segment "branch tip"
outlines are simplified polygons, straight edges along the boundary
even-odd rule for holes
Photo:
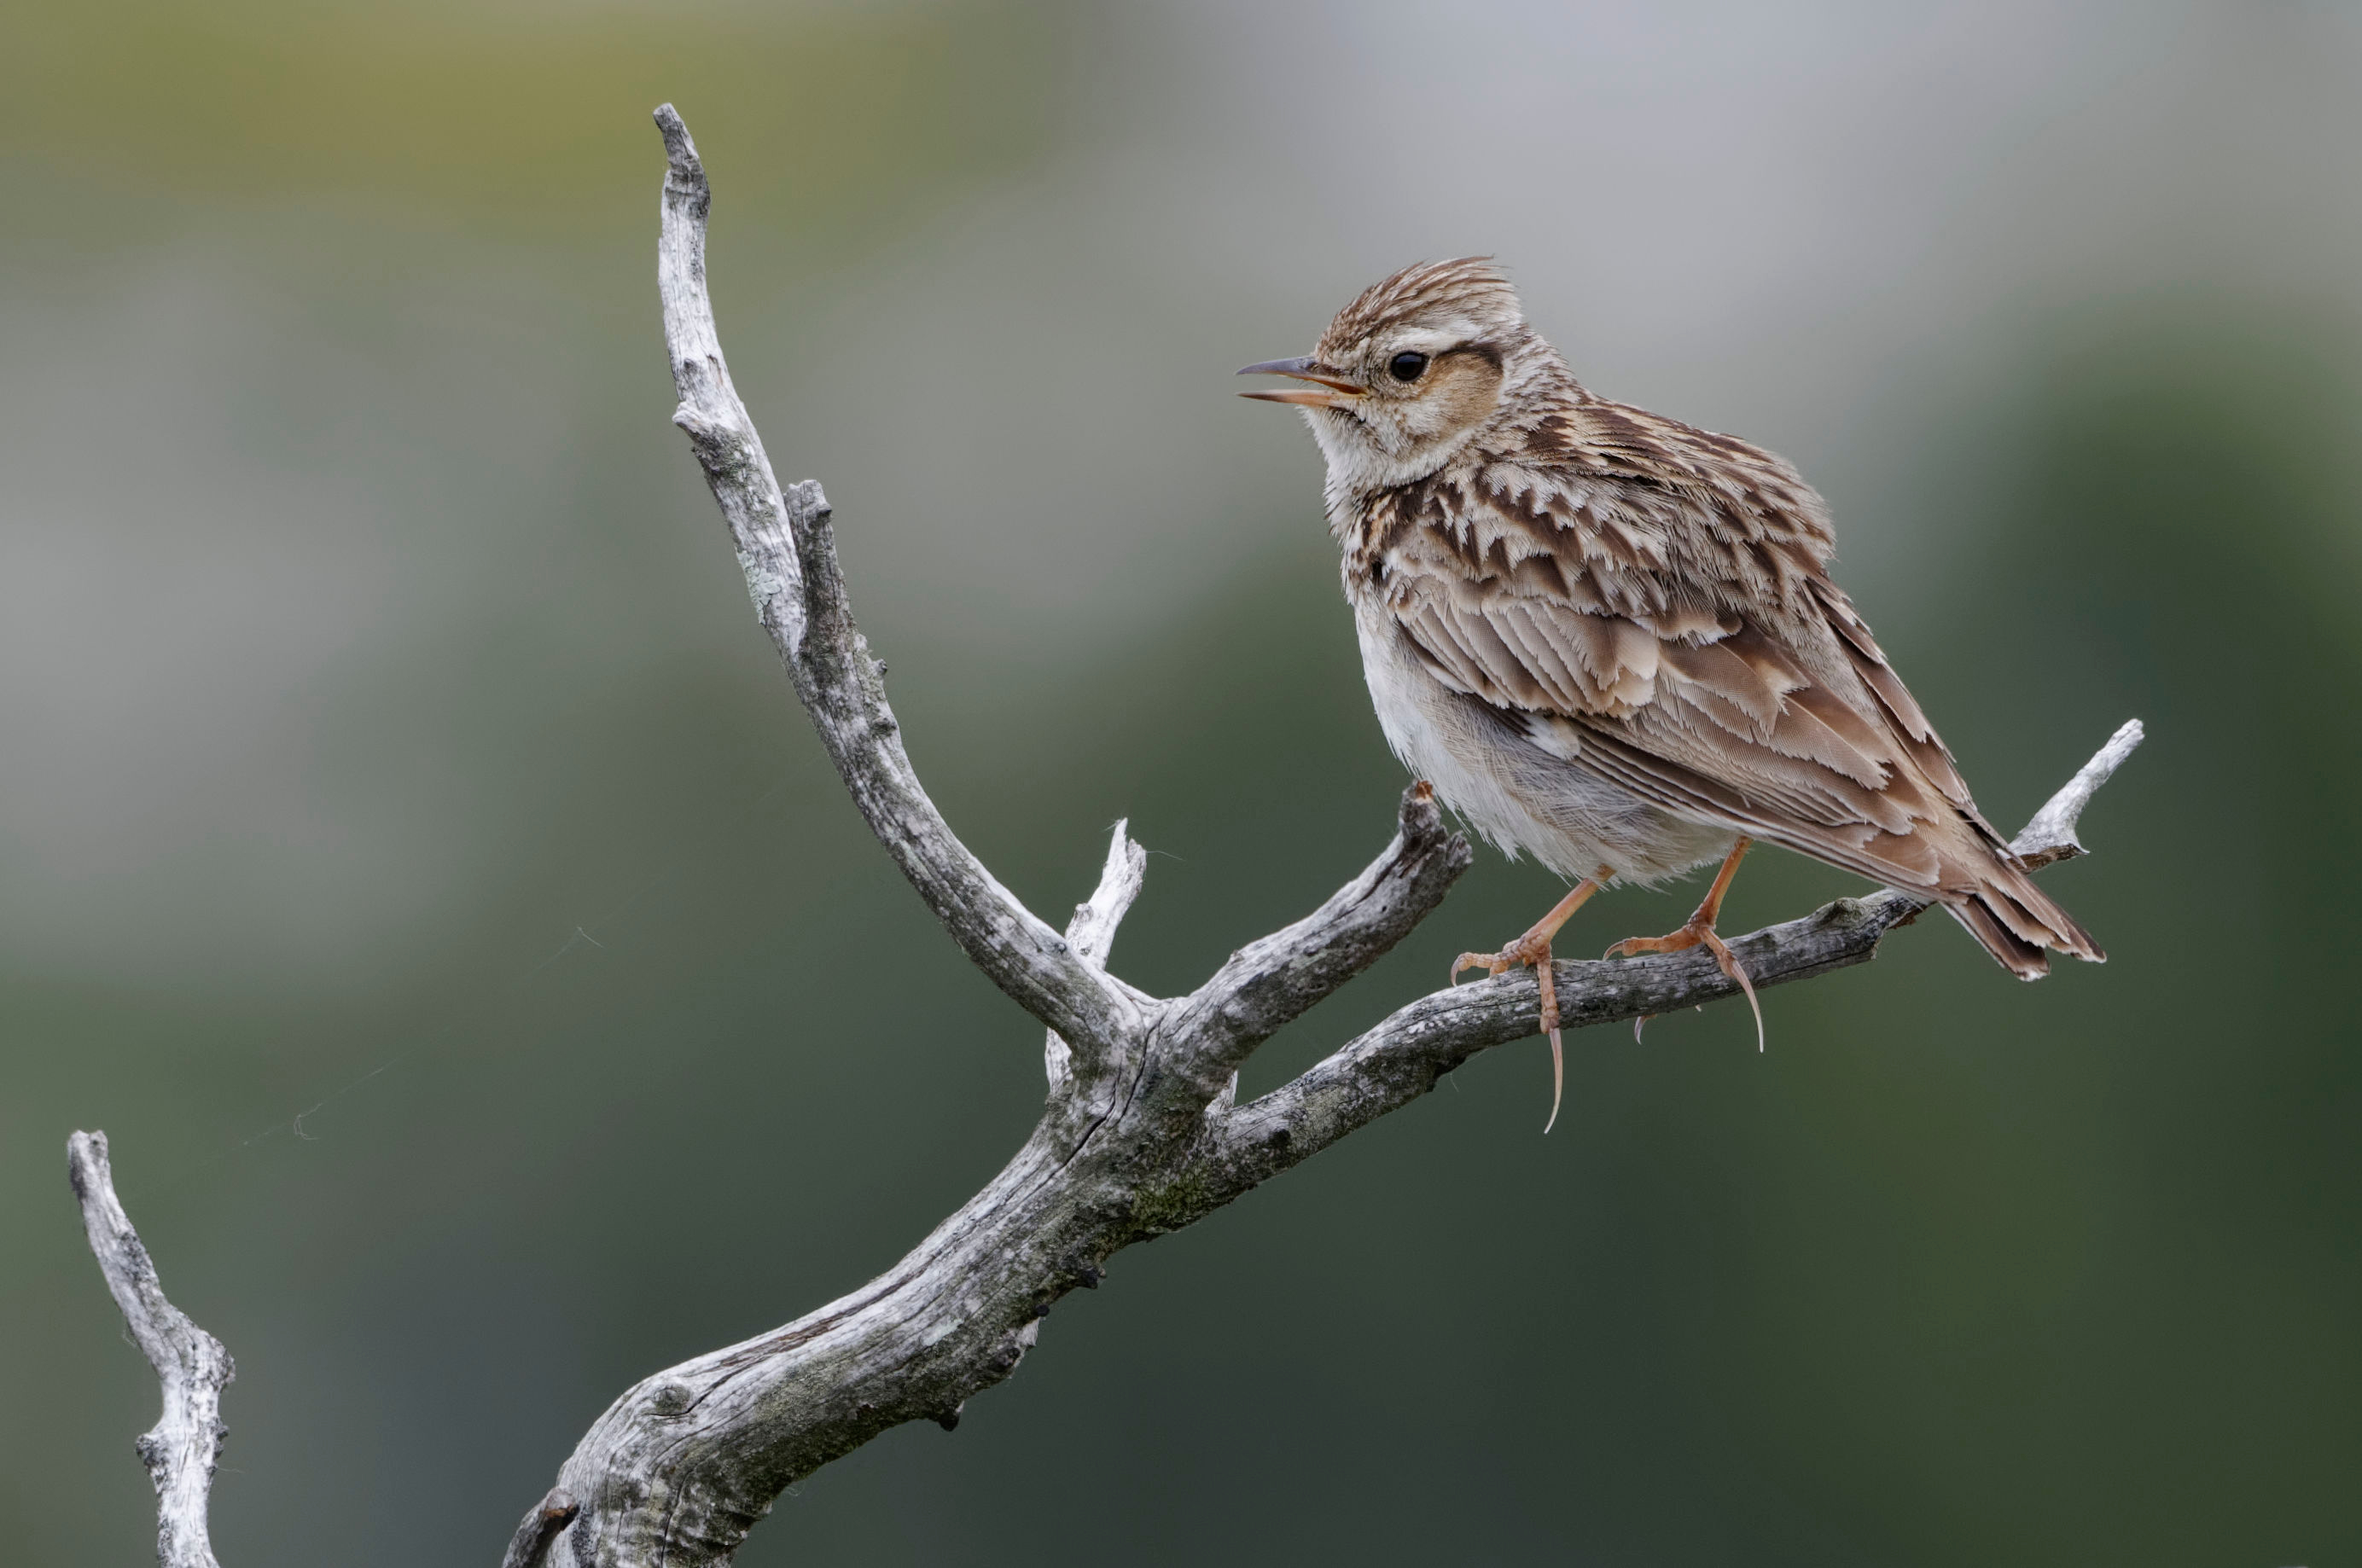
[[[579,1500],[563,1487],[554,1487],[524,1517],[502,1560],[502,1568],[542,1568],[556,1540],[581,1511]]]
[[[219,1418],[219,1393],[235,1376],[235,1365],[219,1341],[192,1321],[166,1298],[153,1263],[114,1189],[107,1139],[103,1132],[73,1133],[68,1140],[69,1179],[83,1212],[87,1241],[133,1337],[158,1376],[163,1408],[157,1422],[135,1444],[158,1494],[158,1553],[160,1568],[219,1568],[210,1546],[207,1517],[210,1487],[226,1431]]]
[[[2010,847],[2030,869],[2088,853],[2078,836],[2079,817],[2099,790],[2145,739],[2145,726],[2136,718],[2122,724],[2095,754],[2032,817]]]
[[[671,103],[666,102],[654,110],[653,116],[666,144],[670,173],[685,186],[702,187],[706,184],[705,175],[692,138],[684,121]]]
[[[1430,788],[1416,783],[1402,794],[1396,836],[1376,860],[1311,914],[1290,926],[1243,946],[1212,976],[1178,1004],[1180,1017],[1170,1034],[1195,1042],[1168,1080],[1194,1117],[1220,1098],[1244,1060],[1262,1042],[1375,962],[1438,905],[1473,857],[1463,836],[1449,832]]]
[[[1090,898],[1076,906],[1065,936],[1071,953],[1098,973],[1104,974],[1118,927],[1144,884],[1146,850],[1128,835],[1128,817],[1115,822],[1100,878]],[[1072,1049],[1057,1030],[1046,1034],[1044,1048],[1045,1072],[1053,1092],[1062,1092],[1073,1083]],[[1087,1065],[1096,1067],[1108,1055],[1102,1044],[1086,1042]]]

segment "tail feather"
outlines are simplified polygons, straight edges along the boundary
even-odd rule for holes
[[[1995,863],[1974,891],[1964,898],[1947,898],[1945,906],[2000,964],[2025,981],[2041,978],[2050,970],[2046,948],[2094,962],[2105,962],[2106,954],[2082,927],[2014,865]]]
[[[1993,911],[1981,898],[1973,897],[1960,902],[1946,902],[1945,908],[1998,962],[2023,980],[2036,980],[2049,973],[2048,959],[2043,947],[2025,941],[1997,918]]]

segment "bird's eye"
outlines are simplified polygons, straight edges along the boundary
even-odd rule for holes
[[[1429,364],[1429,356],[1421,353],[1407,351],[1395,356],[1389,363],[1389,372],[1396,380],[1407,383],[1418,379]]]

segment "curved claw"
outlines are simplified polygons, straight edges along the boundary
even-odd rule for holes
[[[1764,1048],[1764,1028],[1760,1005],[1749,976],[1714,928],[1726,894],[1738,865],[1751,844],[1750,838],[1740,836],[1734,842],[1705,896],[1685,924],[1675,931],[1659,938],[1628,938],[1610,946],[1603,957],[1612,959],[1641,953],[1672,953],[1703,945],[1708,948],[1724,974],[1734,981],[1747,996],[1757,1026],[1759,1053]],[[1635,1021],[1636,1042],[1647,1018]]]
[[[1551,1050],[1553,1075],[1553,1098],[1550,1114],[1543,1130],[1546,1136],[1551,1129],[1561,1108],[1563,1087],[1563,1060],[1561,1030],[1553,1025],[1548,1031]]]
[[[1603,865],[1595,876],[1574,886],[1540,921],[1496,953],[1462,953],[1453,964],[1448,983],[1456,985],[1458,975],[1467,968],[1484,968],[1496,977],[1519,966],[1535,969],[1540,1003],[1539,1023],[1551,1045],[1553,1073],[1553,1101],[1544,1134],[1553,1126],[1562,1101],[1564,1070],[1560,1015],[1555,992],[1551,941],[1567,919],[1616,873]]]
[[[1700,938],[1709,949],[1725,974],[1738,983],[1749,1002],[1758,1033],[1759,1054],[1765,1050],[1765,1031],[1759,1001],[1748,973],[1718,935],[1708,927],[1699,932]]]
[[[1459,974],[1467,969],[1477,968],[1485,969],[1490,976],[1498,976],[1512,967],[1512,961],[1507,953],[1484,953],[1463,952],[1453,961],[1447,985],[1456,985]]]
[[[1540,1025],[1551,1040],[1553,1071],[1553,1103],[1543,1132],[1546,1135],[1553,1125],[1560,1108],[1563,1086],[1563,1059],[1561,1035],[1561,1019],[1555,994],[1553,959],[1546,943],[1539,959],[1534,964],[1540,992]]]
[[[1540,1024],[1551,1040],[1553,1073],[1553,1100],[1544,1129],[1545,1135],[1552,1129],[1562,1102],[1564,1072],[1562,1043],[1550,945],[1546,938],[1536,942],[1531,932],[1502,951],[1489,954],[1462,953],[1454,961],[1448,983],[1456,985],[1458,974],[1470,968],[1483,968],[1495,977],[1518,967],[1533,967],[1540,993]]]
[[[1758,1034],[1759,1053],[1765,1049],[1766,1034],[1759,1000],[1746,970],[1711,925],[1694,922],[1674,932],[1657,938],[1628,938],[1610,946],[1603,956],[1609,959],[1683,951],[1697,946],[1705,946],[1725,975],[1738,986],[1749,1003]],[[1647,1017],[1635,1020],[1635,1037],[1638,1042]]]

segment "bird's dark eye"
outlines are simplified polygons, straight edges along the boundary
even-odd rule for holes
[[[1429,364],[1429,356],[1416,352],[1404,352],[1394,356],[1388,365],[1389,372],[1396,380],[1407,383],[1418,379]]]

